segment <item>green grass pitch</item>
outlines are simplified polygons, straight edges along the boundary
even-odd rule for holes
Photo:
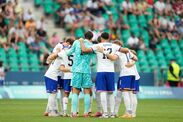
[[[139,100],[138,108],[137,113],[137,117],[132,119],[124,119],[116,118],[112,119],[90,118],[84,118],[80,117],[76,118],[62,117],[45,117],[43,116],[43,112],[44,112],[47,100],[0,100],[0,122],[95,122],[122,122],[120,121],[127,122],[183,122],[183,100],[172,100],[169,99],[165,100]],[[84,114],[83,113],[83,100],[80,100],[80,115]],[[124,104],[122,103],[120,107],[120,111],[119,114],[123,114],[124,110]],[[96,112],[96,104],[97,103],[93,102],[92,112]]]

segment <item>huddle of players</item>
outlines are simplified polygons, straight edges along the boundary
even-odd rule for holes
[[[60,43],[54,48],[53,53],[49,56],[47,60],[50,65],[49,68],[45,74],[45,79],[46,89],[49,94],[47,108],[45,113],[49,116],[58,116],[58,109],[56,95],[57,97],[57,89],[60,88],[61,97],[62,115],[65,116],[67,115],[67,111],[68,97],[72,89],[71,112],[71,117],[77,117],[78,107],[78,97],[82,87],[84,90],[84,117],[89,117],[89,114],[91,106],[91,101],[92,83],[91,76],[90,63],[92,56],[96,55],[97,59],[97,72],[95,84],[96,89],[95,94],[96,92],[97,113],[93,116],[104,118],[115,118],[118,114],[118,112],[122,97],[123,95],[126,110],[124,114],[119,117],[126,118],[131,118],[136,117],[137,99],[136,94],[139,90],[139,81],[140,77],[137,71],[135,63],[138,60],[135,52],[123,47],[122,43],[120,41],[110,42],[109,39],[109,34],[105,32],[101,33],[101,34],[98,38],[99,44],[92,44],[93,32],[89,31],[85,33],[85,37],[75,41],[70,38],[67,39],[65,43]],[[114,79],[115,71],[115,63],[119,69],[120,73],[117,87],[118,91],[115,97],[113,93],[115,90],[115,83]]]

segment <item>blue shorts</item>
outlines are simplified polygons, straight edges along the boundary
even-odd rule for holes
[[[49,78],[45,76],[44,78],[45,80],[46,89],[47,93],[56,93],[57,92],[57,88],[58,82],[55,80]]]
[[[3,80],[0,80],[0,86],[3,86],[4,82]]]
[[[108,92],[116,90],[115,89],[115,78],[114,80],[115,75],[114,72],[97,72],[96,81],[96,90],[100,92],[101,91],[108,91]]]
[[[63,88],[65,92],[71,92],[71,88],[72,88],[70,84],[71,83],[71,79],[63,79],[64,83],[63,87],[64,86]]]
[[[134,90],[134,88],[135,76],[123,76],[119,78],[119,83],[117,84],[119,84],[118,88],[121,90]]]
[[[135,80],[134,83],[134,92],[139,92],[139,80]]]
[[[58,76],[58,89],[63,89],[64,87],[64,82],[62,78],[60,77],[62,76]]]

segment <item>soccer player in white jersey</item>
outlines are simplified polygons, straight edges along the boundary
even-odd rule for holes
[[[97,92],[100,92],[101,104],[103,109],[103,113],[102,118],[105,118],[114,117],[114,104],[115,100],[114,98],[113,91],[115,90],[114,71],[114,62],[107,58],[106,54],[108,53],[112,53],[113,54],[117,52],[115,51],[127,52],[129,51],[128,48],[123,48],[115,44],[110,43],[109,40],[109,34],[105,32],[104,31],[101,35],[101,43],[95,45],[91,48],[86,48],[81,42],[82,52],[86,53],[90,53],[94,51],[96,51],[97,57],[97,69],[96,84],[96,88]],[[98,47],[100,47],[105,50],[103,52],[103,53],[97,51]],[[110,110],[110,113],[108,113],[108,105],[111,105],[109,106]],[[109,101],[107,101],[107,98],[109,98]],[[106,103],[110,102],[109,103],[109,104]]]
[[[46,89],[47,93],[49,93],[48,102],[48,107],[49,113],[48,111],[48,116],[58,116],[58,113],[56,107],[55,109],[56,97],[57,91],[58,81],[58,77],[60,73],[60,71],[59,67],[61,64],[61,58],[56,58],[50,65],[47,71],[44,76],[45,77],[45,81]],[[57,54],[60,51],[56,51]]]
[[[110,55],[112,54],[107,54],[108,58],[112,60],[117,60],[117,58],[119,63],[121,67],[121,69],[118,84],[118,90],[115,103],[115,114],[117,115],[121,101],[122,96],[122,94],[124,98],[124,102],[126,110],[125,114],[120,118],[129,118],[134,117],[136,116],[136,112],[137,100],[136,95],[132,93],[138,91],[138,81],[140,77],[138,74],[135,63],[136,60],[137,62],[137,57],[132,53],[130,52],[125,54],[118,52],[116,54]],[[122,45],[120,42],[120,41],[115,42],[120,45]]]
[[[60,91],[60,97],[61,101],[60,99],[61,111],[63,107],[62,100],[64,95],[63,86],[63,81],[61,77],[62,77],[63,73],[61,72],[59,72],[57,78],[58,76],[58,88]],[[46,62],[50,65],[55,59],[56,58],[52,59],[50,58],[53,54],[57,52],[58,49],[59,51],[63,49],[66,45],[67,44],[63,42],[59,42],[54,48],[51,55],[49,56],[48,57]],[[54,104],[55,108],[54,109],[58,111],[58,104],[57,99]],[[47,104],[46,110],[44,114],[46,116],[48,116],[49,108]]]
[[[63,104],[63,116],[68,116],[67,111],[68,98],[71,91],[71,84],[72,72],[71,74],[70,70],[73,64],[73,61],[74,55],[66,56],[68,55],[64,52],[66,51],[62,51],[58,54],[60,58],[61,56],[62,58],[62,63],[60,69],[63,73],[63,87],[64,91]],[[75,40],[69,39],[67,39],[66,42],[69,46],[66,48],[63,49],[65,50],[69,49],[70,45],[71,47],[72,45],[74,41]]]

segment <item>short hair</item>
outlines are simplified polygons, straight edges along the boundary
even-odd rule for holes
[[[71,44],[71,46],[74,42],[74,39],[70,38],[67,38],[65,42],[67,42]]]
[[[102,38],[106,40],[110,39],[109,38],[109,34],[107,32],[103,32],[101,35],[101,39]]]
[[[101,42],[101,38],[100,35],[97,39],[98,42]]]
[[[93,37],[93,33],[90,31],[89,31],[84,34],[85,38],[86,39],[91,40]]]

